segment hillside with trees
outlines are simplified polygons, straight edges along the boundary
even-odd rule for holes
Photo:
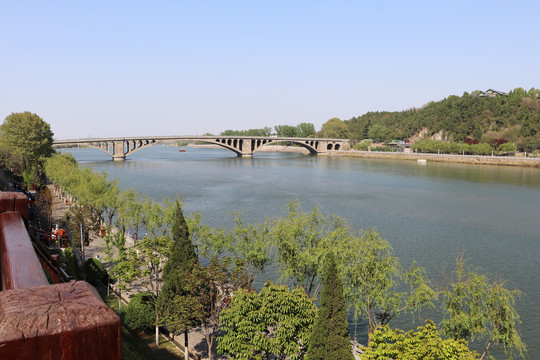
[[[415,108],[397,112],[369,112],[363,115],[342,122],[347,125],[349,139],[353,140],[370,139],[386,141],[403,139],[416,140],[424,138],[462,143],[487,143],[494,147],[507,142],[513,143],[521,150],[530,151],[538,149],[540,145],[540,90],[533,88],[528,91],[517,87],[508,94],[496,95],[490,97],[479,91],[465,93],[461,96],[450,96],[440,101],[428,103],[421,108]]]
[[[470,93],[466,92],[461,96],[452,95],[440,101],[432,101],[422,107],[393,112],[383,111],[370,112],[347,120],[332,118],[325,122],[318,132],[312,123],[303,123],[296,125],[277,125],[260,129],[238,130],[227,130],[219,134],[225,136],[262,136],[336,138],[349,139],[354,143],[360,144],[363,139],[370,139],[376,142],[386,142],[394,140],[428,141],[433,140],[440,143],[426,143],[417,151],[430,152],[433,147],[445,153],[491,154],[494,149],[500,152],[519,151],[533,152],[540,149],[540,89],[531,88],[528,92],[522,88],[517,88],[507,93],[490,90],[484,92],[477,90]],[[466,146],[484,144],[484,148],[470,149]],[[450,142],[454,146],[450,149],[445,149]],[[510,144],[500,149],[500,145]]]

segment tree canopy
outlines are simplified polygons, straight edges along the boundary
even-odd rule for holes
[[[49,124],[36,114],[27,111],[20,113],[13,113],[7,117],[2,125],[0,125],[0,150],[5,156],[6,163],[24,170],[33,166],[37,166],[40,170],[46,158],[50,157],[55,151],[52,146],[53,142],[53,133],[50,128]]]
[[[382,327],[370,335],[370,343],[368,347],[364,347],[363,352],[362,359],[367,360],[385,360],[389,359],[400,360],[419,360],[423,359],[436,360],[474,360],[479,359],[478,355],[470,350],[466,341],[462,340],[446,339],[442,339],[437,330],[436,326],[431,320],[427,320],[425,326],[418,327],[416,331],[412,331],[405,332],[399,329],[392,329],[387,326]]]
[[[313,303],[299,287],[290,292],[286,285],[276,285],[271,282],[267,282],[259,293],[252,292],[244,289],[236,291],[229,307],[222,312],[221,322],[225,335],[218,341],[218,353],[227,354],[233,359],[252,359],[264,360],[275,356],[279,359],[303,359],[306,351],[311,330],[318,310]]]
[[[349,138],[350,133],[347,124],[341,120],[337,118],[333,118],[322,124],[321,135],[322,138],[332,138],[345,139]]]

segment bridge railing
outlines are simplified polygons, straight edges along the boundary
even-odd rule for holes
[[[75,281],[50,285],[35,251],[24,220],[27,215],[27,199],[24,194],[1,192],[0,197],[0,275],[2,279],[2,288],[0,292],[0,359],[87,359],[114,360],[122,358],[121,343],[121,326],[119,317],[102,301],[97,292],[91,285],[83,281]]]

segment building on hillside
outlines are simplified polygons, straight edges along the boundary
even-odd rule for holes
[[[484,92],[480,92],[479,97],[486,97],[493,98],[503,96],[508,97],[508,93],[503,92],[492,89],[488,89],[488,90]]]

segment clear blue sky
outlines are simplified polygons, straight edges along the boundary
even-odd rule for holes
[[[32,111],[50,123],[56,139],[115,136],[217,134],[226,129],[246,129],[283,124],[314,123],[317,129],[332,116],[344,120],[372,111],[399,111],[468,91],[492,88],[506,92],[516,87],[540,87],[540,1],[255,1],[50,1],[0,0],[0,121],[13,112]]]

